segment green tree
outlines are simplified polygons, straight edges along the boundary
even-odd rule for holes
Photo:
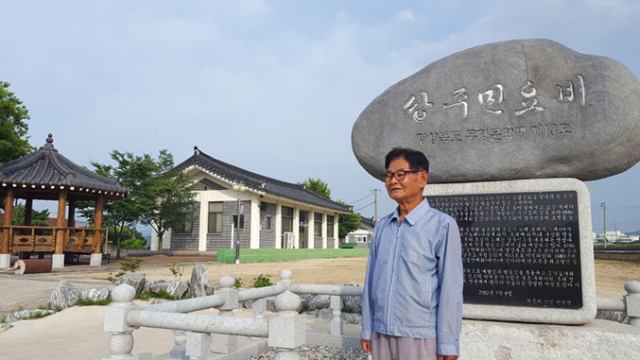
[[[28,125],[25,121],[29,120],[28,110],[14,94],[8,90],[10,84],[5,82],[0,81],[0,165],[28,154],[34,148],[29,144],[27,135],[28,129]]]
[[[151,226],[158,236],[158,252],[162,254],[162,237],[168,229],[182,227],[189,221],[194,202],[193,184],[190,183],[183,172],[174,169],[173,156],[166,150],[161,150],[149,177],[140,186],[136,196],[145,209],[140,220],[142,224]]]
[[[50,215],[49,210],[46,209],[41,211],[32,210],[31,226],[48,226],[46,220]],[[13,209],[13,225],[20,226],[25,225],[26,208],[24,204],[17,204]]]
[[[339,226],[338,230],[339,234],[339,238],[342,239],[346,238],[347,234],[358,229],[360,225],[361,221],[361,215],[358,213],[353,213],[349,214],[339,214]],[[344,201],[340,200],[335,201],[343,205],[348,205]]]
[[[115,166],[92,162],[93,171],[108,178],[119,180],[121,186],[130,191],[128,196],[121,200],[107,201],[104,206],[103,213],[103,224],[108,229],[110,242],[116,244],[116,258],[120,258],[122,240],[128,238],[125,232],[136,225],[140,220],[144,212],[149,210],[137,196],[142,191],[140,187],[147,182],[156,165],[150,155],[137,156],[132,153],[114,150],[110,154],[111,159],[115,162]],[[94,202],[84,201],[77,204],[83,216],[92,224],[94,217]]]
[[[314,179],[310,177],[308,179],[304,180],[301,184],[308,190],[314,193],[327,199],[331,200],[331,191],[327,183],[326,183],[320,179]]]
[[[350,214],[340,214],[338,222],[339,238],[343,239],[351,232],[357,230],[360,225],[361,217],[359,213],[354,213]],[[331,195],[331,191],[327,183],[319,179],[308,178],[302,183],[305,187],[307,189],[314,193],[327,199],[332,200],[330,196]],[[343,205],[347,205],[343,200],[333,200]]]
[[[192,187],[181,172],[173,170],[173,157],[167,150],[161,150],[156,160],[150,154],[136,155],[130,152],[122,152],[115,150],[110,154],[115,165],[92,163],[95,172],[104,176],[118,180],[123,187],[129,190],[129,195],[121,201],[111,201],[104,205],[104,221],[107,226],[116,229],[113,233],[117,248],[117,257],[119,257],[123,239],[128,238],[126,234],[127,229],[135,228],[136,224],[150,225],[161,237],[167,229],[182,226],[190,218],[183,216],[192,208],[193,200]],[[83,216],[92,219],[94,214],[90,211],[83,212]],[[163,246],[160,241],[160,253]]]

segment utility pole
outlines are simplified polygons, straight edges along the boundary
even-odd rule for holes
[[[378,214],[378,206],[377,193],[382,190],[378,189],[374,189],[370,191],[373,191],[374,193],[374,207],[375,211],[374,220],[374,224],[376,224],[377,223],[379,219]]]
[[[605,249],[607,247],[606,228],[606,202],[604,202],[599,205],[602,207],[603,207],[603,237],[604,245]]]

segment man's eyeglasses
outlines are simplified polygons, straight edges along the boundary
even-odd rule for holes
[[[402,181],[406,176],[406,174],[411,173],[418,173],[426,170],[398,170],[394,172],[389,172],[385,174],[382,175],[382,179],[386,182],[391,181],[394,176],[398,181]]]

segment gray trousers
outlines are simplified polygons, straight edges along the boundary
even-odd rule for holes
[[[437,343],[435,339],[418,339],[392,336],[388,335],[380,334],[376,332],[373,336],[372,341],[372,356],[374,360],[437,360]]]

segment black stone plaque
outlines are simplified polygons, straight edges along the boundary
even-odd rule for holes
[[[498,305],[575,309],[582,308],[582,292],[577,193],[572,190],[551,192],[432,196],[427,197],[431,206],[455,218],[460,228],[462,243],[464,274],[464,302],[471,304]]]

